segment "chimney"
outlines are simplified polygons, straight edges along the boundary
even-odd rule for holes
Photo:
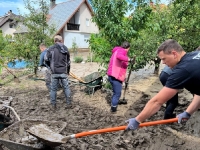
[[[52,9],[56,4],[56,0],[50,0],[50,9]]]
[[[7,14],[9,15],[12,14],[12,10],[9,10]]]

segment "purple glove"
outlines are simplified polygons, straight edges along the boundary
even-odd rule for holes
[[[185,111],[184,112],[178,115],[177,114],[178,119],[178,123],[184,123],[189,119],[191,115]]]
[[[138,128],[140,123],[134,118],[130,118],[132,119],[126,120],[126,124],[127,122],[128,124],[125,130],[134,130]]]

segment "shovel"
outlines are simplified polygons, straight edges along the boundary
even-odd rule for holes
[[[134,55],[133,60],[131,64],[130,70],[129,71],[128,76],[125,82],[125,86],[123,95],[123,99],[120,99],[118,103],[119,105],[124,104],[124,105],[127,104],[127,100],[125,99],[125,95],[128,85],[129,80],[133,67],[135,63],[135,61],[136,55],[135,57]]]
[[[127,126],[121,126],[108,128],[95,130],[92,130],[79,133],[70,135],[68,136],[64,136],[60,134],[56,133],[51,130],[46,126],[44,124],[41,124],[33,126],[26,131],[43,142],[47,145],[53,147],[58,146],[65,143],[69,140],[73,138],[78,138],[90,135],[99,134],[103,133],[112,132],[116,131],[125,130]],[[178,122],[178,118],[172,118],[174,119],[161,120],[149,122],[142,123],[138,126],[140,127],[151,126],[162,124],[165,124],[169,123]]]

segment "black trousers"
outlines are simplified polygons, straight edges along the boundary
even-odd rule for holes
[[[166,109],[164,115],[164,119],[168,119],[176,117],[175,113],[174,115],[173,113],[174,109],[178,106],[178,92],[176,95],[169,100],[167,101],[166,105]],[[169,76],[166,72],[161,72],[160,76],[160,80],[163,86],[165,86],[167,80]]]

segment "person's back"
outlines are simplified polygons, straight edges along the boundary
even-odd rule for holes
[[[125,41],[125,42],[122,43],[121,47],[117,46],[112,50],[112,56],[111,56],[107,72],[109,82],[111,83],[113,91],[113,95],[111,101],[111,112],[113,112],[113,113],[117,111],[117,108],[120,96],[121,96],[122,84],[123,81],[125,80],[126,72],[128,65],[128,61],[130,60],[127,54],[130,48],[130,43]]]
[[[45,58],[46,64],[49,64],[52,74],[51,75],[51,86],[50,99],[51,105],[55,110],[56,106],[56,98],[58,86],[59,81],[61,81],[64,92],[66,98],[66,102],[67,104],[66,108],[72,108],[71,100],[72,102],[71,96],[71,92],[69,88],[68,80],[68,76],[70,69],[70,55],[67,48],[62,42],[62,37],[57,35],[57,36],[54,37],[54,40],[55,44],[49,48],[46,54]]]
[[[52,57],[50,58],[51,60],[51,65],[50,63],[51,70],[53,74],[59,74],[66,73],[69,66],[70,61],[70,57],[69,52],[66,46],[61,43],[55,43],[54,45],[50,47],[48,51],[49,51],[50,54],[51,52]]]

